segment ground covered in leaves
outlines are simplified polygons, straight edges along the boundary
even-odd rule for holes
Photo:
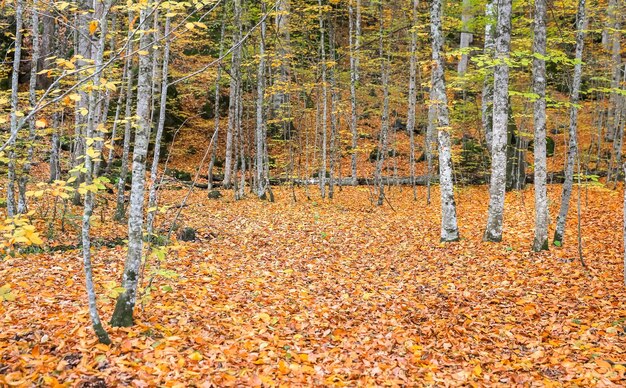
[[[390,204],[380,208],[370,205],[368,188],[343,189],[332,203],[320,200],[314,187],[310,187],[311,201],[302,188],[293,203],[291,190],[276,189],[276,204],[250,199],[234,202],[230,191],[220,200],[205,200],[206,192],[193,193],[178,222],[198,229],[198,241],[173,247],[162,262],[160,275],[154,279],[155,290],[136,310],[136,326],[126,329],[109,329],[113,345],[98,345],[89,322],[80,253],[76,250],[34,254],[0,260],[0,279],[9,286],[14,300],[0,302],[0,385],[25,386],[188,386],[230,386],[455,385],[500,386],[525,385],[607,386],[624,384],[626,366],[626,289],[622,286],[621,192],[590,187],[582,192],[583,251],[588,270],[578,260],[575,216],[570,221],[564,247],[541,253],[530,253],[533,226],[532,189],[508,195],[504,241],[498,245],[480,242],[486,215],[486,187],[461,188],[456,192],[462,241],[452,244],[439,244],[439,207],[435,190],[433,205],[425,205],[423,188],[414,203],[410,189],[391,188]],[[101,315],[105,321],[110,317],[125,255],[123,244],[94,250],[95,275]],[[556,215],[560,186],[550,186],[551,214]],[[105,215],[95,230],[122,230]],[[181,191],[164,192],[164,203],[175,204],[182,198]],[[151,257],[147,273],[157,259]]]

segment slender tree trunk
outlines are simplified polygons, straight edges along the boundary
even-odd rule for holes
[[[227,131],[223,186],[225,188],[230,188],[232,183],[233,155],[233,143],[236,130],[235,125],[237,110],[237,91],[241,76],[241,49],[238,45],[232,52],[231,69],[230,73],[231,77],[230,88],[229,113]],[[234,17],[233,21],[236,31],[233,37],[233,44],[237,44],[241,38],[241,0],[234,0]]]
[[[509,56],[511,24],[511,0],[501,0],[498,4],[498,14],[496,48],[496,54],[495,58],[497,62],[494,73],[493,116],[492,162],[490,186],[490,194],[487,224],[483,239],[487,241],[498,242],[502,239],[503,215],[506,183],[507,145],[507,128],[509,109],[508,95],[509,69],[506,62]]]
[[[11,217],[15,216],[17,210],[15,200],[16,161],[16,154],[15,149],[18,126],[17,114],[19,106],[18,92],[19,86],[19,72],[21,59],[22,43],[23,12],[24,6],[23,0],[16,0],[16,7],[15,18],[16,28],[14,48],[14,54],[12,72],[11,95],[11,112],[10,119],[11,137],[8,170],[7,195],[7,216]]]
[[[39,15],[38,0],[33,0],[32,6],[31,29],[32,48],[31,59],[31,67],[29,83],[29,103],[32,109],[36,104],[37,73],[40,53]],[[23,172],[20,176],[18,184],[18,188],[19,196],[17,209],[18,213],[23,214],[27,213],[26,187],[29,179],[33,157],[33,145],[36,133],[36,114],[29,121],[29,143],[26,160],[23,168]]]
[[[533,91],[538,97],[534,102],[534,185],[535,207],[535,233],[533,245],[533,251],[548,250],[548,204],[546,179],[547,175],[546,148],[546,101],[545,97],[546,87],[546,67],[545,63],[546,49],[546,0],[535,0],[535,16],[533,50],[535,56],[533,60]]]
[[[327,108],[327,70],[325,42],[325,31],[322,5],[322,1],[318,0],[319,12],[320,45],[321,63],[321,73],[322,95],[322,110],[321,127],[322,131],[321,162],[319,173],[321,198],[325,198],[326,192],[327,154],[327,119],[328,115]]]
[[[604,28],[602,32],[602,43],[603,47],[607,50],[611,47],[611,34],[610,29],[614,23],[617,15],[616,13],[617,9],[618,0],[609,0],[607,8],[607,16]]]
[[[128,226],[128,253],[125,265],[122,285],[124,292],[118,297],[115,309],[111,319],[111,325],[116,326],[133,326],[133,312],[135,304],[143,246],[143,226],[145,181],[146,159],[149,141],[150,125],[150,107],[151,91],[150,77],[151,71],[150,54],[148,50],[151,39],[149,31],[142,31],[140,35],[140,47],[146,47],[146,52],[139,52],[139,64],[137,102],[137,130],[135,136],[135,145],[133,151],[132,182],[130,200],[130,208]],[[140,23],[144,26],[149,17],[152,5],[149,1],[141,10],[140,17]]]
[[[354,183],[357,179],[357,164],[358,156],[357,152],[358,144],[358,120],[357,97],[356,89],[359,78],[359,60],[360,38],[360,0],[356,0],[356,19],[354,15],[353,0],[350,0],[349,7],[349,35],[350,57],[350,83],[351,105],[351,119],[350,123],[352,136],[351,153],[351,178]]]
[[[381,64],[381,77],[383,92],[383,108],[381,118],[381,127],[379,139],[378,154],[375,175],[376,182],[379,191],[377,205],[382,206],[385,197],[384,188],[384,182],[382,178],[383,169],[387,154],[388,143],[389,121],[389,62],[386,56],[384,46],[384,12],[382,1],[379,5],[379,57]]]
[[[268,183],[265,178],[265,156],[266,148],[265,123],[264,116],[265,70],[265,41],[266,25],[264,21],[261,24],[261,34],[259,42],[259,62],[257,76],[257,88],[256,111],[256,169],[257,191],[257,196],[262,199],[266,198],[267,185]]]
[[[434,108],[436,113],[439,153],[441,212],[442,221],[441,226],[441,242],[459,241],[459,237],[454,196],[453,178],[449,119],[444,71],[444,60],[441,52],[444,40],[441,30],[442,6],[442,0],[433,0],[431,11],[431,28],[432,50],[433,67],[432,71],[431,104]]]
[[[330,142],[330,154],[329,177],[329,184],[328,195],[331,200],[334,195],[335,176],[337,172],[337,145],[339,118],[337,110],[339,109],[339,93],[337,88],[336,69],[337,63],[336,59],[335,38],[335,31],[334,20],[329,25],[329,36],[331,61],[333,65],[330,69],[330,81],[331,103],[330,121],[331,125]]]
[[[214,130],[215,134],[212,146],[211,157],[209,162],[207,179],[208,181],[208,189],[210,192],[213,188],[213,170],[215,165],[217,154],[217,148],[219,136],[220,114],[220,85],[222,73],[222,64],[220,60],[218,64],[217,73],[215,83],[215,93],[214,116]],[[220,40],[219,57],[222,57],[224,49],[224,41],[226,21],[225,10],[222,18]]]
[[[132,111],[134,75],[132,68],[132,57],[130,54],[133,50],[132,40],[130,40],[127,47],[126,56],[126,67],[128,68],[126,88],[125,107],[125,122],[122,155],[120,170],[117,186],[116,211],[114,219],[121,222],[125,217],[125,205],[124,205],[126,181],[128,170],[128,161],[130,150],[131,131],[132,119],[131,115]],[[133,19],[133,15],[129,12],[128,18],[129,22]]]
[[[169,57],[170,53],[170,40],[166,39],[164,47],[162,65],[160,100],[157,130],[155,137],[154,151],[150,175],[149,198],[147,222],[147,232],[149,237],[153,232],[154,220],[156,215],[157,197],[157,185],[156,185],[160,155],[161,140],[165,124],[165,117],[167,97],[168,85]],[[170,32],[170,17],[166,17],[164,35],[168,36]]]
[[[575,60],[574,74],[570,97],[570,113],[569,140],[567,158],[565,169],[565,180],[562,187],[562,193],[560,210],[557,219],[557,223],[553,242],[557,246],[562,246],[566,222],[573,185],[574,173],[574,169],[578,151],[577,130],[579,93],[582,75],[582,58],[584,43],[584,34],[586,0],[579,0],[578,6]]]
[[[290,96],[289,93],[289,85],[290,81],[289,77],[290,69],[289,53],[290,49],[290,34],[289,27],[290,5],[289,0],[279,0],[277,3],[277,9],[275,23],[278,40],[277,46],[279,66],[278,69],[278,77],[274,81],[274,85],[277,90],[273,96],[273,114],[281,120],[283,136],[287,136],[290,130],[292,119],[286,114]]]
[[[410,152],[409,163],[411,180],[414,181],[415,177],[415,138],[414,134],[415,130],[417,86],[416,76],[417,74],[417,34],[418,12],[419,0],[413,0],[412,17],[411,42],[410,45],[410,60],[409,83],[408,101],[407,122],[407,129],[410,139]],[[416,194],[414,189],[414,200]]]
[[[471,0],[463,0],[462,7],[462,30],[460,38],[460,49],[462,53],[457,68],[459,75],[464,75],[467,70],[469,59],[469,53],[465,51],[469,48],[473,38],[473,34],[469,32],[469,24],[471,20]]]
[[[111,0],[106,0],[101,11],[101,16],[99,22],[101,33],[95,56],[95,71],[93,79],[94,90],[91,90],[88,95],[89,118],[85,130],[85,138],[88,145],[84,155],[85,170],[85,182],[87,186],[93,184],[94,164],[91,155],[101,153],[101,149],[96,142],[92,142],[94,135],[99,136],[96,132],[97,122],[100,118],[96,113],[96,104],[99,103],[99,93],[97,89],[101,89],[100,80],[101,79],[100,72],[103,65],[102,61],[105,43],[107,18],[111,5]],[[82,222],[82,248],[84,268],[89,306],[89,311],[94,330],[100,342],[106,344],[111,343],[107,333],[102,324],[97,309],[97,301],[93,281],[93,275],[92,271],[90,237],[91,217],[93,213],[94,203],[94,194],[91,190],[86,190],[85,194]]]
[[[489,67],[485,69],[485,76],[483,86],[481,106],[482,116],[482,126],[490,155],[492,151],[492,140],[493,136],[492,132],[493,118],[493,72]],[[484,50],[483,54],[488,61],[493,58],[495,46],[495,39],[493,30],[494,14],[494,0],[487,0],[485,15],[486,20],[484,42]]]
[[[609,107],[607,123],[607,140],[612,141],[616,139],[619,125],[619,102],[621,98],[618,92],[620,87],[621,73],[621,38],[623,34],[621,30],[621,15],[618,14],[617,4],[615,4],[613,25],[612,50],[611,61],[612,65],[611,92],[609,98]]]

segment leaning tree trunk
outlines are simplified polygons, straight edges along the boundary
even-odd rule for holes
[[[236,164],[236,155],[233,159],[233,144],[235,137],[236,130],[235,126],[237,111],[237,92],[241,79],[241,47],[238,42],[241,40],[241,0],[233,0],[234,10],[234,18],[233,23],[235,27],[235,32],[233,36],[233,44],[236,45],[232,53],[230,76],[231,76],[230,85],[230,90],[229,111],[226,138],[226,145],[224,169],[223,188],[230,188],[233,182],[232,173],[234,159]]]
[[[494,74],[493,117],[492,162],[490,188],[490,193],[487,224],[483,239],[486,241],[499,242],[502,238],[503,216],[506,182],[507,146],[507,128],[509,111],[508,96],[509,70],[506,62],[509,56],[511,24],[511,0],[501,0],[498,4],[498,14],[496,48],[495,58],[497,62]]]
[[[545,63],[546,49],[546,0],[535,0],[535,16],[533,50],[535,56],[533,60],[533,91],[538,96],[534,102],[534,186],[535,208],[535,232],[533,246],[533,251],[548,250],[548,204],[546,178],[547,177],[546,146],[546,67]]]
[[[10,150],[8,170],[7,195],[7,216],[12,217],[16,214],[15,191],[16,167],[16,158],[15,147],[18,128],[18,121],[17,116],[19,100],[18,101],[19,78],[19,73],[21,58],[22,42],[23,12],[24,0],[17,0],[16,5],[16,29],[14,47],[14,54],[12,72],[11,95],[11,106],[10,125],[11,133]]]
[[[490,67],[485,68],[485,76],[483,86],[481,106],[482,118],[482,125],[488,150],[491,155],[492,150],[492,140],[493,136],[492,132],[493,116],[493,73]],[[486,58],[486,60],[492,60],[495,47],[495,40],[493,30],[493,21],[494,17],[493,6],[493,0],[488,0],[486,5],[485,16],[486,20],[484,40],[484,50],[483,54]]]
[[[141,31],[140,36],[140,47],[146,51],[139,51],[139,67],[137,91],[137,109],[136,113],[137,127],[133,152],[132,179],[128,228],[128,252],[124,270],[122,286],[125,291],[119,295],[111,321],[112,326],[133,326],[133,312],[136,301],[136,297],[143,246],[143,226],[146,159],[148,149],[150,128],[150,105],[152,88],[150,81],[151,70],[150,51],[151,38],[149,31]],[[152,4],[148,3],[140,10],[140,25],[145,25],[150,14]]]
[[[578,153],[577,130],[579,93],[582,75],[582,58],[584,42],[585,8],[586,4],[586,0],[579,0],[578,8],[574,75],[570,97],[570,109],[569,140],[567,158],[565,169],[565,180],[562,187],[562,193],[560,209],[557,220],[553,243],[557,246],[562,245],[569,205],[573,187],[574,171],[575,163]]]
[[[454,194],[449,121],[444,70],[444,60],[441,52],[444,41],[442,33],[442,0],[433,0],[431,10],[431,30],[433,67],[432,71],[431,106],[435,107],[438,134],[440,181],[441,211],[442,221],[441,226],[441,242],[450,242],[459,240]]]
[[[466,73],[469,60],[469,53],[466,51],[468,50],[473,38],[473,34],[469,32],[469,26],[471,18],[471,0],[463,0],[462,5],[462,31],[460,37],[460,43],[461,57],[457,67],[457,71],[459,75],[463,75]]]
[[[162,63],[161,86],[160,96],[159,115],[157,130],[155,137],[154,149],[150,175],[149,198],[147,222],[147,232],[149,237],[153,232],[154,220],[156,215],[157,197],[157,182],[158,168],[160,156],[161,140],[165,124],[165,117],[167,97],[168,85],[169,57],[170,51],[170,39],[166,39],[164,47]],[[170,30],[170,17],[166,17],[164,33],[164,36],[169,36]]]

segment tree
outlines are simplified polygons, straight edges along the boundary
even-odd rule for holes
[[[415,181],[415,121],[416,111],[417,83],[416,79],[417,67],[417,29],[419,0],[412,0],[412,22],[410,48],[410,60],[408,100],[407,121],[407,131],[410,137],[410,158],[409,162],[410,166],[410,176],[411,182],[414,188],[414,199],[416,194],[414,185]]]
[[[492,150],[492,140],[493,136],[492,132],[493,116],[493,72],[489,66],[485,71],[485,76],[483,86],[481,99],[482,125],[488,150],[490,154]],[[494,17],[493,6],[494,8],[493,0],[487,0],[485,11],[485,20],[484,47],[483,54],[487,60],[492,60],[495,47],[495,39],[493,31],[493,21]]]
[[[361,35],[361,0],[356,0],[356,18],[353,3],[354,0],[350,0],[349,5],[349,35],[350,57],[350,83],[351,111],[350,124],[352,136],[351,153],[351,173],[352,183],[356,185],[357,179],[357,163],[358,157],[357,153],[358,141],[358,120],[357,97],[357,86],[359,79],[359,55]]]
[[[451,242],[460,240],[457,223],[453,183],[449,116],[444,75],[444,63],[442,54],[443,38],[441,30],[442,6],[442,0],[433,0],[431,7],[431,30],[433,67],[432,68],[432,82],[430,98],[430,103],[435,112],[438,137],[440,182],[441,209],[441,242]]]
[[[573,185],[575,161],[578,155],[578,141],[577,137],[578,111],[579,94],[582,75],[582,58],[584,42],[584,34],[586,0],[579,0],[576,25],[577,29],[576,36],[575,62],[573,79],[570,96],[570,111],[569,134],[568,148],[565,169],[565,180],[562,187],[561,203],[556,225],[553,243],[557,246],[562,246],[566,222]]]
[[[548,204],[546,180],[547,175],[546,148],[546,67],[545,63],[546,51],[546,0],[535,0],[535,19],[533,49],[535,55],[533,61],[533,91],[537,96],[534,102],[534,161],[535,165],[534,172],[535,218],[535,235],[533,245],[533,251],[548,250]]]
[[[460,37],[460,43],[461,57],[457,67],[457,71],[459,75],[463,75],[466,73],[469,60],[469,54],[467,51],[469,48],[473,38],[473,34],[469,30],[469,25],[471,18],[471,0],[463,0],[462,5],[462,29]]]
[[[492,148],[492,162],[489,198],[488,220],[483,239],[487,241],[498,242],[502,240],[502,229],[506,180],[507,146],[507,127],[509,112],[508,86],[509,82],[509,68],[506,61],[509,57],[511,21],[511,0],[501,0],[498,4],[498,14],[495,61],[496,65],[494,72],[493,117],[492,129],[493,133]]]
[[[147,30],[141,30],[139,45],[143,50],[139,50],[139,66],[137,90],[137,102],[136,109],[137,129],[135,135],[135,145],[133,150],[132,181],[130,199],[130,207],[128,225],[128,252],[125,264],[122,285],[124,291],[119,295],[111,321],[112,326],[133,326],[133,312],[136,300],[143,246],[143,226],[146,158],[148,149],[150,128],[150,105],[152,89],[150,77],[152,71],[150,58],[150,51],[151,33]],[[153,5],[149,1],[140,9],[140,26],[147,26]]]

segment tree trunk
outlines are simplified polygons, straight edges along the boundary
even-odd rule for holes
[[[19,74],[21,58],[22,44],[23,10],[24,4],[23,0],[16,0],[16,8],[15,17],[16,29],[14,47],[14,54],[12,70],[11,93],[11,112],[10,119],[11,137],[8,170],[7,195],[7,216],[11,217],[15,216],[17,210],[15,200],[16,161],[16,154],[15,149],[18,126],[17,114],[19,106],[18,90],[19,88]]]
[[[278,54],[278,77],[274,81],[274,86],[276,90],[273,96],[273,116],[280,120],[283,132],[283,136],[288,136],[291,126],[292,120],[287,113],[289,102],[290,66],[289,62],[290,40],[289,22],[290,8],[289,0],[279,0],[277,3],[277,9],[275,21],[276,31],[278,38],[277,48]]]
[[[231,66],[231,72],[229,110],[227,130],[226,147],[224,169],[224,179],[223,184],[224,188],[229,188],[232,184],[233,154],[233,143],[236,129],[235,126],[237,111],[237,91],[239,86],[241,75],[241,48],[238,44],[234,49],[232,53]],[[234,16],[233,23],[235,27],[235,32],[233,36],[233,44],[237,45],[241,38],[241,0],[234,0]]]
[[[412,17],[411,42],[410,45],[410,60],[409,83],[408,99],[407,122],[407,129],[410,139],[410,150],[409,163],[411,180],[415,178],[415,138],[414,134],[415,128],[416,111],[417,83],[416,79],[417,71],[417,46],[418,10],[419,0],[413,0]],[[414,200],[416,194],[414,189]]]
[[[574,73],[570,97],[570,109],[569,140],[567,158],[565,169],[565,180],[563,184],[560,209],[557,220],[553,243],[557,246],[562,246],[566,222],[573,185],[575,163],[578,152],[577,129],[579,92],[581,83],[582,71],[582,58],[584,43],[584,34],[586,0],[579,0],[577,19],[577,25]]]
[[[267,183],[265,172],[266,163],[265,162],[266,145],[265,126],[264,114],[265,72],[265,42],[266,24],[263,20],[261,24],[261,34],[259,42],[259,62],[257,74],[257,88],[256,111],[256,128],[255,132],[256,144],[256,169],[257,191],[257,196],[262,199],[266,199]]]
[[[492,151],[492,145],[493,103],[493,72],[488,66],[485,70],[485,77],[483,86],[481,106],[482,118],[482,125],[487,145],[490,155]],[[484,44],[484,50],[483,54],[486,58],[486,60],[491,60],[493,57],[495,46],[495,40],[493,30],[494,14],[493,6],[494,8],[493,0],[487,0],[485,15],[486,20]]]
[[[321,163],[319,172],[321,197],[325,199],[326,191],[327,157],[327,119],[328,115],[327,108],[327,70],[325,42],[325,31],[322,4],[322,0],[318,0],[319,12],[320,47],[321,65],[322,105],[322,113],[321,124],[322,134],[321,157]]]
[[[130,200],[130,208],[128,226],[128,253],[125,265],[122,285],[124,292],[118,297],[111,321],[112,326],[133,326],[133,312],[135,304],[143,246],[143,224],[146,159],[149,141],[150,125],[150,102],[152,89],[150,81],[151,69],[150,55],[149,51],[151,39],[149,31],[142,31],[140,35],[140,47],[146,50],[139,52],[139,67],[137,93],[137,127],[133,152],[132,181]],[[152,6],[150,2],[141,9],[140,16],[140,24],[145,25],[149,17]]]
[[[335,42],[335,31],[334,20],[330,24],[329,33],[330,51],[331,61],[333,64],[330,70],[330,81],[331,103],[330,121],[331,125],[330,142],[330,154],[329,177],[329,186],[328,195],[331,200],[334,195],[335,176],[337,175],[337,167],[338,161],[337,152],[337,145],[339,130],[339,117],[338,113],[339,105],[339,92],[337,86],[336,68],[337,66]]]
[[[381,64],[381,77],[383,93],[383,106],[381,118],[381,128],[379,138],[378,152],[375,175],[375,180],[379,190],[377,205],[382,207],[385,196],[384,189],[384,183],[382,177],[383,169],[387,154],[388,142],[389,120],[389,61],[386,57],[384,46],[384,12],[382,1],[379,5],[379,57]]]
[[[212,189],[213,175],[213,171],[217,155],[217,148],[219,136],[220,114],[220,85],[222,73],[222,64],[221,60],[218,64],[217,73],[215,83],[215,93],[214,116],[214,136],[211,153],[211,157],[209,162],[207,180],[208,178],[208,187],[209,193]],[[223,57],[224,45],[224,41],[226,22],[226,11],[224,8],[224,13],[222,17],[219,51],[219,57]]]
[[[468,50],[473,38],[473,34],[469,32],[469,25],[471,18],[471,0],[463,0],[462,5],[462,30],[460,38],[460,43],[461,57],[457,67],[457,71],[459,75],[463,75],[466,73],[469,60],[469,53],[466,51]]]
[[[533,91],[538,97],[534,102],[534,187],[535,209],[535,230],[533,246],[533,251],[548,250],[548,204],[546,180],[547,176],[546,123],[546,101],[545,97],[546,87],[546,67],[545,63],[546,49],[546,0],[535,0],[535,16],[533,50],[535,56],[533,60]]]
[[[358,121],[357,98],[356,89],[359,78],[359,60],[360,38],[360,0],[356,0],[356,20],[354,16],[353,0],[350,0],[349,7],[349,35],[350,57],[350,83],[351,105],[351,118],[350,123],[352,136],[351,153],[351,176],[353,181],[356,182],[357,176],[357,162],[358,156],[357,152],[358,142]]]
[[[161,86],[159,112],[159,116],[155,140],[153,158],[151,168],[150,177],[149,198],[147,224],[147,232],[149,237],[153,232],[153,225],[156,214],[157,196],[156,185],[160,155],[161,141],[165,123],[166,104],[167,100],[169,63],[170,47],[170,39],[165,40],[162,63]],[[164,35],[168,36],[170,32],[170,17],[166,17]]]
[[[509,57],[511,22],[511,0],[501,0],[498,4],[498,14],[496,48],[496,67],[494,73],[493,118],[492,163],[489,195],[490,194],[487,225],[483,239],[486,241],[499,242],[502,238],[503,215],[506,183],[507,147],[507,128],[509,112],[508,95],[509,69],[506,61]]]
[[[431,11],[431,30],[433,66],[432,71],[431,104],[434,108],[438,135],[441,207],[441,242],[459,241],[459,236],[454,195],[451,149],[449,119],[444,72],[444,62],[441,52],[444,41],[442,33],[442,0],[433,0]]]

